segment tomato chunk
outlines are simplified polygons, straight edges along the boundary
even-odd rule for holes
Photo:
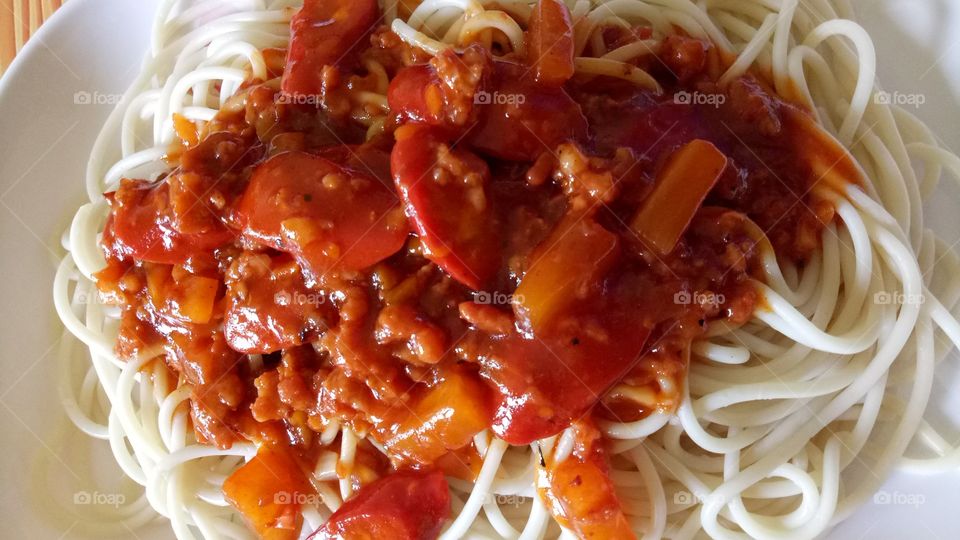
[[[529,339],[515,333],[492,339],[486,353],[481,355],[482,372],[499,388],[500,395],[492,426],[494,432],[510,444],[523,445],[558,433],[590,410],[607,390],[625,376],[643,352],[649,331],[628,313],[594,313],[553,336]],[[597,332],[592,335],[581,330],[589,327]]]
[[[353,540],[429,540],[436,539],[450,513],[450,498],[449,489],[442,473],[438,471],[404,471],[394,473],[361,488],[358,494],[344,503],[325,524],[310,537],[314,540],[348,539]]]
[[[620,276],[606,275],[618,258],[619,249],[616,237],[588,218],[571,215],[565,218],[531,256],[533,261],[516,292],[513,299],[519,330],[488,337],[479,354],[483,374],[497,386],[501,394],[492,428],[502,438],[512,444],[524,444],[555,434],[589,411],[604,393],[633,367],[643,352],[650,330],[638,307],[632,284]]]
[[[577,302],[579,296],[589,293],[618,259],[620,253],[618,237],[588,218],[583,218],[572,214],[565,218],[531,256],[532,263],[520,283],[512,299],[515,313],[520,324],[527,332],[539,335],[543,334],[552,321],[567,308]]]
[[[109,254],[119,259],[133,259],[162,264],[181,264],[192,257],[207,254],[233,240],[235,235],[216,219],[210,220],[204,228],[187,233],[180,232],[170,196],[170,186],[166,181],[154,184],[141,180],[123,179],[117,191],[108,196],[113,210],[106,226],[102,243]],[[195,209],[197,213],[209,211],[198,201]]]
[[[609,474],[610,468],[598,431],[586,422],[578,422],[575,427],[577,436],[574,452],[563,461],[550,463],[546,470],[547,487],[539,491],[552,514],[581,538],[588,539],[636,539],[635,535],[622,509]]]
[[[719,179],[727,165],[727,157],[711,143],[701,139],[696,139],[677,150],[659,172],[653,192],[646,198],[631,224],[632,228],[658,252],[664,256],[672,251],[710,191]]]
[[[408,226],[398,198],[392,188],[377,179],[352,169],[348,169],[324,158],[301,152],[285,152],[272,157],[256,169],[239,206],[240,220],[245,224],[244,233],[249,239],[273,248],[291,253],[299,259],[310,282],[321,282],[327,272],[359,270],[370,266],[398,251],[402,247],[408,233]]]
[[[303,7],[291,20],[291,37],[281,87],[283,92],[292,95],[319,95],[322,88],[322,74],[324,66],[340,64],[359,45],[365,45],[365,36],[373,29],[381,15],[377,0],[305,0]]]
[[[391,168],[396,185],[404,201],[408,215],[419,235],[427,257],[460,282],[474,289],[481,289],[495,274],[500,262],[500,235],[495,221],[487,186],[490,180],[490,172],[485,162],[469,151],[451,148],[438,130],[425,125],[409,125],[399,129],[396,134],[397,142],[391,155]]]
[[[574,75],[574,48],[573,25],[570,12],[565,4],[560,0],[540,0],[532,13],[526,38],[528,61],[533,68],[537,82],[551,86],[561,86]]]
[[[224,496],[243,516],[260,537],[265,540],[295,540],[298,536],[302,521],[300,503],[306,495],[312,493],[312,488],[292,454],[283,448],[266,445],[260,448],[256,456],[229,476],[223,486]]]
[[[293,347],[315,338],[336,319],[335,309],[321,292],[308,289],[297,264],[288,254],[272,257],[265,254],[246,252],[231,265],[225,278],[228,302],[224,323],[224,334],[231,348],[239,352],[263,354]]]
[[[478,110],[478,125],[468,133],[468,142],[479,151],[502,159],[520,161],[532,161],[544,152],[551,151],[559,144],[568,140],[578,140],[586,137],[588,125],[579,105],[561,88],[546,87],[535,83],[526,66],[499,60],[496,64],[496,83],[486,89],[486,93],[477,95]]]
[[[418,397],[410,407],[412,412],[403,411],[404,418],[399,422],[391,437],[386,442],[386,447],[392,454],[413,462],[430,464],[451,450],[456,450],[469,445],[476,434],[489,426],[493,416],[493,411],[490,402],[490,390],[477,374],[459,366],[446,371],[443,379]]]
[[[465,141],[482,153],[507,160],[532,161],[544,152],[551,151],[560,143],[573,139],[586,138],[588,125],[579,105],[561,88],[539,84],[528,66],[501,60],[493,61],[469,48],[464,56],[459,58],[449,53],[427,65],[412,66],[401,70],[391,83],[388,93],[389,106],[404,120],[442,127],[455,135],[462,135],[468,127]]]
[[[448,49],[437,54],[428,64],[411,66],[400,70],[388,88],[388,102],[391,108],[401,119],[438,126],[445,126],[458,133],[475,121],[476,105],[493,69],[494,61],[489,51],[478,44],[467,46],[460,54]]]
[[[442,126],[446,124],[444,109],[443,89],[434,69],[429,64],[422,64],[407,67],[399,71],[389,84],[387,96],[390,108],[401,115],[406,120],[438,126]]]

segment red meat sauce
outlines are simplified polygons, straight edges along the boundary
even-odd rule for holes
[[[362,440],[354,464],[338,471],[363,489],[316,536],[435,538],[450,509],[441,472],[470,480],[480,468],[472,437],[488,427],[511,444],[526,444],[576,425],[579,451],[564,464],[547,464],[553,513],[586,537],[616,537],[626,524],[609,480],[585,491],[570,479],[606,478],[604,446],[590,419],[632,421],[677,405],[692,342],[716,323],[744,324],[757,306],[758,242],[749,222],[764,230],[779,257],[803,265],[834,209],[811,192],[825,178],[856,178],[854,165],[842,150],[818,130],[805,111],[778,98],[761,76],[745,75],[722,89],[716,83],[723,60],[711,44],[678,35],[663,41],[657,56],[637,61],[663,85],[663,94],[614,79],[573,76],[572,43],[563,42],[570,15],[560,2],[540,2],[526,37],[543,54],[497,56],[477,45],[433,57],[404,44],[386,28],[375,29],[376,3],[307,2],[293,20],[290,50],[267,50],[270,80],[250,78],[202,130],[182,117],[173,119],[180,138],[167,155],[172,171],[157,180],[126,179],[107,196],[112,209],[101,241],[109,264],[96,276],[102,296],[123,309],[117,351],[124,359],[163,346],[166,366],[191,390],[191,422],[199,440],[220,447],[253,440],[262,450],[224,485],[228,497],[264,538],[292,538],[302,522],[298,505],[268,496],[313,492],[308,474],[323,447],[319,434],[334,421],[368,436],[388,451],[387,457]],[[392,111],[382,132],[368,138],[355,119],[359,92],[379,91],[369,62],[381,63],[391,80],[387,96]],[[657,398],[653,405],[604,395],[618,383],[646,389]],[[610,48],[650,34],[640,28],[605,32]],[[403,505],[423,499],[423,507],[408,513]]]

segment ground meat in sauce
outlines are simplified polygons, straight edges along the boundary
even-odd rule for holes
[[[489,209],[502,231],[496,275],[483,290],[471,290],[431,261],[418,235],[411,235],[396,253],[367,268],[325,276],[321,283],[307,284],[294,255],[239,235],[245,218],[237,207],[253,172],[265,159],[286,152],[306,152],[362,171],[386,185],[394,185],[386,158],[393,143],[389,134],[405,116],[399,110],[384,136],[364,142],[363,129],[350,118],[350,95],[372,88],[375,79],[361,68],[325,72],[323,101],[315,106],[288,102],[274,81],[249,81],[204,129],[197,144],[182,143],[169,154],[174,170],[157,186],[126,179],[112,196],[113,212],[103,240],[109,266],[97,276],[103,296],[123,308],[117,352],[127,358],[152,347],[164,346],[168,364],[193,386],[193,426],[202,439],[225,448],[240,439],[283,440],[305,449],[316,448],[316,434],[336,419],[360,432],[384,433],[457,367],[483,383],[483,399],[497,401],[497,392],[516,383],[495,362],[505,361],[501,344],[521,340],[511,306],[512,295],[553,232],[572,210],[581,211],[616,240],[617,259],[610,271],[577,292],[582,305],[561,312],[565,350],[619,351],[609,328],[643,328],[642,353],[616,380],[654,393],[665,411],[676,405],[692,342],[718,319],[739,325],[748,320],[758,298],[749,280],[758,275],[756,242],[744,224],[744,215],[764,229],[779,254],[801,264],[818,246],[818,234],[833,215],[829,205],[810,196],[809,168],[780,119],[784,103],[761,81],[747,74],[722,91],[708,76],[712,46],[692,38],[670,37],[659,46],[658,67],[648,66],[667,90],[663,96],[613,80],[571,81],[548,99],[570,99],[590,129],[564,135],[555,150],[518,160],[486,139],[459,139],[445,150],[446,166],[428,181],[463,182],[476,187],[472,204]],[[652,254],[625,225],[649,193],[658,169],[672,152],[694,138],[709,140],[730,159],[727,167],[677,247],[666,258]],[[462,59],[451,52],[430,59],[383,28],[373,33],[361,58],[379,61],[391,78],[410,65],[433,70],[440,90],[422,97],[439,122],[461,127],[485,114],[473,95],[505,68],[471,48]],[[609,398],[593,409],[597,416],[632,421],[652,412],[649,406]],[[642,29],[612,29],[603,35],[611,47],[650,35]],[[673,96],[682,90],[723,96],[721,104],[679,103]],[[154,234],[167,248],[159,254],[126,240],[135,234]],[[186,290],[207,290],[205,305],[187,305]],[[147,208],[156,219],[142,220],[125,213],[131,204]],[[199,322],[183,315],[185,308],[210,315]],[[592,304],[590,298],[618,297],[616,305]],[[480,167],[490,169],[483,179],[470,179]],[[539,388],[544,403],[557,398]],[[490,227],[477,221],[464,227]]]

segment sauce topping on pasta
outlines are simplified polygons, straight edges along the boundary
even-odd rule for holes
[[[743,325],[754,313],[760,251],[770,245],[778,256],[800,264],[813,253],[834,208],[814,194],[824,163],[847,164],[847,155],[819,132],[807,113],[777,97],[763,80],[750,74],[719,85],[721,57],[710,43],[684,36],[670,36],[637,63],[656,80],[648,86],[607,74],[579,73],[574,59],[570,13],[558,0],[541,0],[528,23],[525,53],[502,54],[480,43],[431,55],[405,44],[386,28],[374,28],[380,11],[374,0],[308,0],[292,21],[290,49],[266,51],[271,80],[249,79],[212,120],[200,126],[175,117],[179,140],[169,151],[170,172],[157,180],[125,179],[108,197],[112,208],[102,242],[109,264],[98,276],[98,288],[123,311],[117,351],[125,359],[161,346],[170,369],[191,389],[192,427],[201,441],[224,448],[244,439],[258,443],[261,453],[227,479],[225,494],[263,538],[295,538],[301,526],[299,499],[317,491],[309,476],[328,446],[320,436],[334,422],[364,436],[351,469],[341,471],[358,489],[314,538],[435,538],[451,515],[444,475],[473,480],[482,461],[475,437],[487,429],[510,444],[524,445],[571,430],[576,448],[566,460],[544,459],[541,493],[549,508],[570,530],[585,538],[632,537],[607,473],[604,444],[593,420],[636,421],[654,412],[672,412],[680,400],[692,342],[715,324]],[[646,28],[604,32],[610,50],[646,36]],[[387,121],[365,130],[358,121],[389,105]],[[371,94],[386,95],[386,103],[371,102]]]

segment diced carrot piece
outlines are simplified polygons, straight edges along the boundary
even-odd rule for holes
[[[386,442],[386,446],[392,455],[411,462],[429,464],[449,452],[469,445],[475,435],[490,425],[493,415],[493,408],[489,389],[476,373],[461,367],[455,367],[446,371],[444,378],[439,384],[431,387],[411,405],[412,413],[408,413]]]
[[[173,126],[175,132],[185,146],[189,147],[194,146],[199,143],[199,136],[196,124],[195,124],[184,116],[178,113],[173,113]]]
[[[171,277],[171,265],[144,262],[143,267],[146,275],[147,291],[154,306],[161,307],[165,304],[167,284]]]
[[[569,214],[534,252],[531,258],[532,263],[515,291],[513,305],[518,321],[524,329],[539,336],[567,307],[574,304],[581,293],[601,279],[616,261],[619,255],[619,245],[617,237],[589,218]]]
[[[174,273],[172,265],[144,263],[148,294],[153,305],[156,309],[183,320],[199,324],[206,324],[212,316],[220,282],[216,279],[184,273]]]
[[[548,486],[540,491],[551,513],[581,538],[588,539],[596,538],[626,540],[636,538],[618,500],[613,483],[609,476],[609,465],[598,434],[593,427],[579,422],[575,427],[577,431],[577,449],[562,462],[549,464],[546,473]]]
[[[224,496],[244,517],[259,536],[265,540],[293,540],[297,538],[302,524],[301,503],[305,495],[312,493],[312,489],[294,457],[287,449],[266,445],[261,447],[256,456],[229,476],[223,486]]]
[[[708,141],[696,139],[677,150],[659,172],[654,189],[645,201],[631,223],[631,228],[661,255],[670,254],[708,194],[720,177],[727,164],[727,157]]]
[[[219,287],[219,280],[200,276],[189,275],[178,281],[177,303],[179,314],[194,323],[203,324],[209,322],[213,313],[214,305]]]
[[[540,0],[531,15],[527,37],[528,61],[533,66],[536,79],[539,83],[552,86],[560,86],[574,75],[574,36],[572,19],[567,6],[560,0]]]

